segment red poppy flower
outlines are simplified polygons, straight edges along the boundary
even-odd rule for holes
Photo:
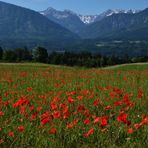
[[[133,128],[129,128],[127,132],[128,134],[132,134],[134,132]]]
[[[69,111],[68,109],[70,108],[67,106],[63,109],[63,113],[65,113]]]
[[[37,111],[41,111],[43,107],[42,106],[38,106],[37,109]]]
[[[51,104],[51,109],[53,110],[57,109],[57,105],[55,104]]]
[[[4,140],[2,139],[0,139],[0,144],[4,142]]]
[[[71,112],[69,111],[65,113],[64,112],[63,118],[66,119],[70,116]]]
[[[19,132],[23,132],[25,130],[24,126],[20,126],[17,128]]]
[[[4,116],[4,112],[0,111],[0,117]]]
[[[51,128],[49,132],[51,134],[55,135],[57,133],[57,129],[55,128]]]
[[[43,126],[49,122],[49,118],[45,118],[41,120],[41,125]]]
[[[121,112],[119,116],[118,115],[117,119],[119,122],[127,123],[127,114],[126,114],[123,112]]]
[[[90,135],[94,133],[95,129],[93,128],[91,128],[88,132],[84,134],[84,137],[88,137]]]
[[[108,116],[102,116],[100,119],[100,125],[102,126],[106,126],[108,123]]]
[[[139,90],[138,93],[137,97],[140,98],[142,98],[144,95],[144,91],[143,90]]]
[[[35,114],[32,114],[30,118],[32,119],[30,120],[35,120],[37,117],[37,113],[33,113]]]
[[[8,135],[10,137],[14,137],[14,132],[9,132]]]
[[[80,105],[77,107],[77,111],[80,112],[85,110],[85,109],[84,105]]]
[[[87,120],[84,120],[84,124],[88,125],[91,121],[89,119],[85,119]]]
[[[98,118],[95,118],[94,123],[98,123],[100,121],[100,117],[96,117]]]
[[[108,110],[112,108],[111,106],[108,106],[104,107],[104,110]]]
[[[142,123],[147,124],[148,122],[148,118],[144,118],[142,121]]]
[[[52,114],[53,118],[55,119],[60,117],[61,115],[60,111],[54,111]]]
[[[69,129],[75,127],[73,126],[77,126],[76,125],[78,121],[79,120],[76,120],[72,123],[67,125],[67,129],[68,127]]]
[[[95,106],[98,106],[99,105],[99,101],[97,100],[93,102],[94,107]]]
[[[24,99],[20,98],[17,102],[13,104],[13,107],[17,107],[21,106],[25,104],[29,104],[29,103],[27,99]]]
[[[141,123],[139,124],[134,124],[134,126],[137,130],[138,129],[144,124]]]
[[[50,112],[44,112],[42,115],[43,118],[48,118],[50,114],[48,113]]]
[[[70,103],[74,103],[75,101],[70,95],[68,98],[68,102]]]
[[[122,104],[122,102],[118,101],[119,102],[114,102],[114,106],[121,106]]]
[[[31,87],[27,87],[27,91],[32,91],[34,89]]]
[[[29,108],[30,111],[34,110],[34,106],[30,107]]]

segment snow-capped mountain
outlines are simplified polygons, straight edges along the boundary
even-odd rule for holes
[[[112,15],[115,14],[125,13],[126,14],[134,14],[140,12],[140,10],[128,9],[129,10],[117,9],[113,9],[115,10],[109,9],[99,14],[95,15],[85,15],[77,14],[74,12],[70,10],[66,10],[60,11],[55,9],[51,7],[48,8],[44,11],[42,11],[39,13],[49,18],[50,19],[54,19],[52,18],[57,19],[62,21],[66,21],[64,20],[67,19],[70,17],[74,16],[76,18],[77,16],[77,20],[79,17],[80,21],[81,21],[85,24],[90,24],[94,22],[99,21],[104,18]]]
[[[68,10],[60,11],[50,7],[44,11],[42,11],[39,13],[45,16],[49,19],[61,25],[71,31],[75,33],[79,33],[79,31],[83,28],[84,28],[85,25],[78,16],[78,15],[70,10]]]
[[[114,14],[118,14],[122,13],[129,14],[134,14],[140,12],[140,10],[136,10],[128,9],[130,10],[117,9],[113,9],[115,10],[108,9],[108,10],[100,14],[101,15],[106,16],[104,17],[110,16]]]
[[[50,7],[45,10],[40,12],[39,13],[43,15],[49,19],[60,25],[77,34],[79,34],[83,29],[84,31],[87,26],[96,22],[100,21],[105,18],[113,15],[114,14],[123,14],[121,13],[128,14],[134,14],[139,12],[139,10],[133,10],[131,9],[127,10],[117,9],[113,10],[109,9],[105,11],[102,13],[95,15],[84,15],[78,14],[70,10],[66,10],[60,11],[55,9],[51,7]]]
[[[41,14],[48,17],[49,16],[56,17],[54,18],[61,19],[66,18],[71,16],[72,15],[77,15],[75,13],[70,10],[66,10],[62,11],[57,10],[51,7],[47,8],[45,11],[41,11],[40,14]]]
[[[137,37],[135,36],[139,36],[139,38],[143,39],[147,36],[144,35],[147,34],[148,24],[148,8],[141,11],[138,13],[131,11],[114,11],[113,14],[111,10],[109,13],[103,14],[102,15],[102,16],[106,16],[105,18],[99,21],[97,21],[88,25],[87,26],[85,29],[80,35],[85,38],[96,38],[103,39],[108,38],[112,39],[114,38],[119,39],[128,38],[133,39]]]
[[[95,22],[98,21],[99,21],[104,18],[110,16],[114,14],[118,14],[122,13],[129,14],[134,14],[140,12],[140,10],[133,10],[131,9],[127,10],[117,9],[113,10],[109,9],[103,12],[103,13],[96,15],[78,15],[82,22],[86,24],[90,24]]]
[[[83,23],[88,24],[93,23],[98,16],[99,15],[78,15],[78,16]]]

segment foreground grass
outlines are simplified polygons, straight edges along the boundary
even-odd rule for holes
[[[42,64],[0,64],[0,143],[0,147],[40,147],[58,147],[56,148],[64,147],[68,148],[83,147],[116,147],[148,147],[148,130],[147,126],[148,120],[148,69],[148,65],[128,65],[117,67],[114,69],[87,69],[73,68]]]

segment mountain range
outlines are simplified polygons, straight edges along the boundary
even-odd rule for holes
[[[148,8],[144,10],[139,12],[140,13],[129,13],[131,14],[122,13],[114,14],[110,16],[106,17],[100,21],[94,23],[87,26],[84,31],[80,33],[82,37],[88,38],[92,38],[109,39],[128,40],[148,40]]]
[[[59,24],[73,32],[80,35],[81,37],[81,31],[85,29],[85,27],[96,22],[100,21],[105,18],[114,14],[134,14],[140,12],[140,10],[131,10],[133,9],[127,10],[123,10],[119,9],[113,10],[109,9],[100,14],[94,15],[83,15],[75,13],[70,10],[66,10],[60,11],[55,9],[51,7],[50,7],[43,11],[38,12],[44,16],[46,16],[48,19],[53,21]]]
[[[30,48],[40,45],[52,50],[57,49],[64,49],[70,47],[81,48],[77,46],[87,47],[85,46],[87,45],[91,47],[92,39],[94,42],[104,40],[144,40],[148,41],[148,8],[141,10],[118,10],[120,9],[112,10],[110,9],[100,14],[92,15],[84,15],[78,14],[69,10],[60,11],[50,7],[43,11],[38,12],[25,8],[11,4],[0,1],[0,46],[7,48],[11,48],[22,47],[26,46]]]
[[[148,35],[143,35],[143,34],[145,30],[147,33],[148,21],[147,19],[148,15],[147,9],[143,10],[133,10],[131,9],[127,10],[123,10],[119,9],[113,10],[110,9],[100,14],[94,15],[83,15],[77,14],[69,10],[59,11],[53,8],[49,7],[47,10],[39,12],[48,18],[48,19],[53,21],[59,24],[68,29],[74,33],[78,34],[81,38],[91,39],[95,38],[106,39],[144,39],[148,39]],[[139,34],[141,36],[135,36],[135,34]]]
[[[79,37],[75,34],[71,32],[67,29],[58,24],[53,22],[37,12],[32,10],[21,7],[6,3],[2,2],[0,2],[0,42],[1,46],[8,47],[10,43],[10,47],[18,47],[27,46],[29,43],[29,46],[35,46],[40,45],[44,46],[49,45],[53,47],[58,43],[58,46],[62,46],[64,43],[67,44],[71,41],[73,40],[77,40]]]

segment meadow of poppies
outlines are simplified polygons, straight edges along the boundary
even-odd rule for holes
[[[106,147],[113,148],[119,147],[142,148],[148,148],[148,65],[138,66],[133,67],[129,66],[123,68],[111,69],[84,69],[55,66],[31,64],[13,65],[0,65],[0,147],[13,148],[47,148],[51,147],[58,148],[92,148],[96,147],[102,148]]]

